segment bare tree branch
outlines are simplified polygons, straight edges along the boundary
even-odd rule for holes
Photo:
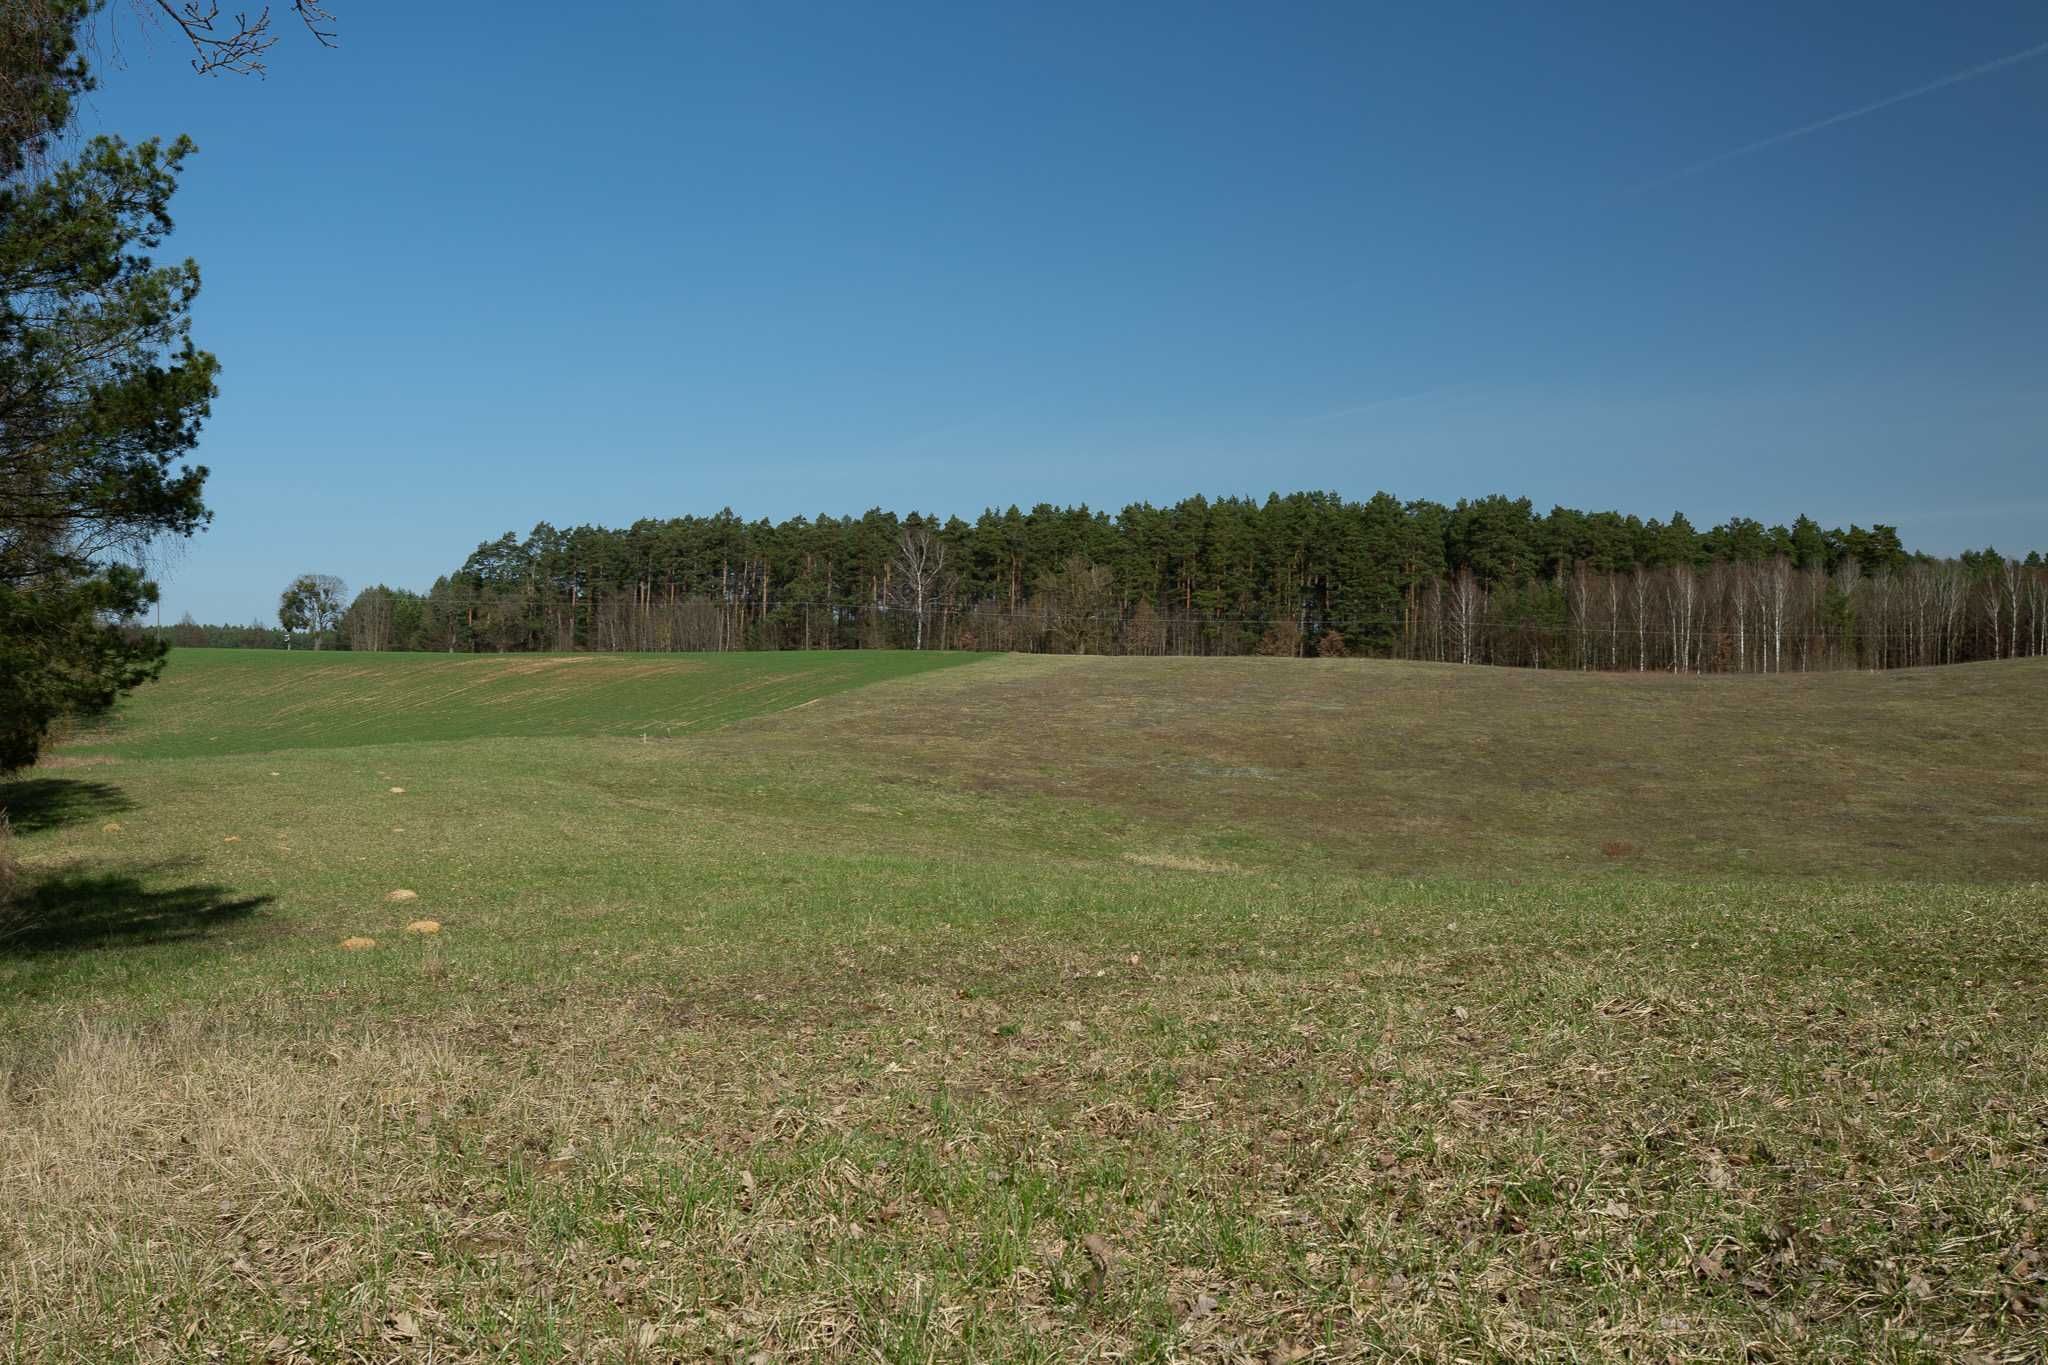
[[[271,28],[271,12],[268,6],[252,16],[246,11],[235,14],[232,27],[223,22],[217,2],[190,0],[179,6],[168,0],[134,0],[140,10],[152,4],[182,32],[194,49],[193,67],[200,75],[221,71],[239,74],[262,74],[266,69],[263,58],[279,37]],[[333,28],[333,14],[313,0],[293,0],[292,9],[317,42],[326,47],[336,46],[336,34]]]

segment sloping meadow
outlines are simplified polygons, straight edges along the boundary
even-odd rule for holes
[[[1003,659],[890,681],[670,739],[630,729],[149,757],[146,709],[98,757],[11,785],[27,917],[0,947],[6,1082],[0,1107],[0,1318],[20,1359],[1373,1359],[2037,1359],[2043,1341],[2048,1133],[2040,870],[2038,668],[1712,685],[1355,664]],[[235,732],[193,699],[176,733]]]

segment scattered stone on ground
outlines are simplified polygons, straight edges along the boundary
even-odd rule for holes
[[[400,888],[388,892],[384,898],[387,902],[404,902],[418,899],[417,892],[409,889]]]

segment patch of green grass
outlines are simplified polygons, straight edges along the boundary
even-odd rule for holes
[[[874,683],[972,662],[984,656],[954,652],[836,651],[627,655],[603,654],[471,655],[281,651],[176,650],[163,680],[133,697],[106,730],[73,741],[72,752],[158,758],[495,737],[642,735],[663,737],[702,732],[745,718],[789,709]]]
[[[1895,678],[1770,679],[1743,693],[1688,679],[1603,680],[1362,664],[1007,659],[894,680],[700,734],[485,737],[60,765],[11,787],[25,884],[0,970],[0,1332],[20,1359],[1094,1359],[2035,1359],[2048,1306],[2048,1066],[2040,864],[2041,668],[2029,663]],[[128,724],[135,755],[149,742],[147,695]],[[1812,819],[1846,798],[1862,819]]]

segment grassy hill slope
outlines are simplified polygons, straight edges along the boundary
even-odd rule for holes
[[[682,734],[796,706],[868,684],[974,661],[968,653],[812,652],[691,655],[456,655],[177,650],[161,681],[130,698],[107,731],[80,737],[71,749],[150,758],[505,736]]]
[[[862,668],[915,670],[908,656],[502,661],[351,661],[183,654],[110,737],[3,787],[25,880],[0,942],[0,1320],[13,1358],[32,1359],[1214,1359],[2035,1359],[2047,1306],[2048,890],[2042,889],[2048,669],[2036,660],[1915,673],[1742,679],[1585,677],[1363,662],[999,659],[851,685]]]
[[[1054,803],[1079,818],[1120,821],[1162,846],[1138,851],[1274,866],[1326,866],[1379,875],[1534,875],[1629,867],[1678,874],[2048,880],[2048,659],[1908,671],[1737,678],[1582,674],[1355,661],[1106,659],[1009,657],[981,668],[839,699],[827,712],[773,718],[709,743],[707,753],[763,755],[785,749],[892,790],[923,786],[989,805]]]

